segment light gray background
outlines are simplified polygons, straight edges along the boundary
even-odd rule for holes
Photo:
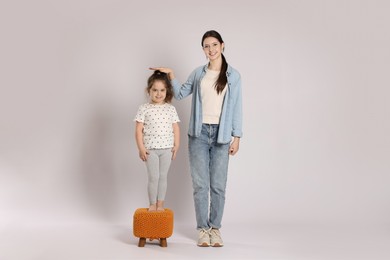
[[[194,68],[207,62],[200,45],[201,35],[210,28],[219,31],[225,40],[225,55],[229,63],[241,72],[242,77],[244,112],[244,133],[238,155],[231,157],[223,228],[239,227],[250,231],[256,224],[287,223],[298,225],[308,223],[357,227],[374,227],[389,235],[390,203],[390,107],[389,103],[390,87],[389,73],[390,63],[390,3],[384,0],[292,1],[181,1],[177,0],[157,1],[40,1],[1,1],[0,7],[1,48],[0,143],[0,227],[7,231],[12,226],[60,225],[74,223],[120,223],[131,228],[133,212],[137,207],[147,207],[146,170],[138,155],[134,137],[134,116],[139,105],[147,100],[144,91],[150,66],[168,66],[173,68],[178,79],[183,82]],[[189,98],[182,101],[173,100],[181,119],[181,149],[170,170],[166,206],[175,210],[175,222],[192,231],[195,227],[191,182],[188,170],[187,136],[190,102]]]

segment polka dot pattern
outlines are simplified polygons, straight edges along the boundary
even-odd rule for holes
[[[170,104],[166,103],[161,105],[147,103],[140,106],[136,115],[134,121],[141,122],[144,124],[143,134],[144,144],[146,149],[164,149],[173,147],[174,143],[174,139],[173,128],[172,124],[175,123],[180,122],[177,112],[174,106]]]

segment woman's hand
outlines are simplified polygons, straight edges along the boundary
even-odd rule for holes
[[[234,155],[238,152],[239,148],[239,146],[240,138],[238,137],[234,137],[234,138],[233,142],[230,145],[229,149],[229,153],[230,155]]]
[[[171,68],[163,67],[151,67],[148,69],[153,70],[158,70],[162,72],[167,74],[170,80],[173,80],[175,78],[174,73],[174,72]]]

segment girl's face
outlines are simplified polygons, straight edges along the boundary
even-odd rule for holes
[[[212,37],[208,37],[204,39],[203,44],[203,49],[206,56],[210,61],[215,60],[221,57],[221,53],[222,53],[224,47],[224,43],[221,44],[216,38]]]
[[[166,87],[163,81],[159,80],[156,80],[153,84],[149,91],[149,95],[153,104],[163,104],[165,103],[166,93]]]

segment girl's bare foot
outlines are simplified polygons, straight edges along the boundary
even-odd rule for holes
[[[163,208],[164,201],[159,201],[158,199],[157,204],[157,209],[155,210],[160,211],[164,211],[164,206]]]
[[[148,211],[156,211],[157,209],[157,205],[155,204],[151,204],[149,207]]]

